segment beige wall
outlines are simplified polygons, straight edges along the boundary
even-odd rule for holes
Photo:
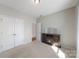
[[[67,47],[76,48],[76,29],[75,25],[76,27],[75,14],[75,8],[72,8],[68,9],[61,11],[57,13],[46,16],[40,18],[40,21],[37,21],[42,23],[42,32],[44,32],[44,28],[46,27],[47,28],[48,27],[57,28],[61,34],[61,42],[62,46]]]

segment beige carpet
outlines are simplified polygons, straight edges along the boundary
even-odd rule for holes
[[[0,56],[0,58],[58,58],[57,54],[56,54],[50,46],[40,42],[36,41],[33,42],[29,44],[23,45],[9,50],[1,53]]]

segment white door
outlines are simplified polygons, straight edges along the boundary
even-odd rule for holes
[[[34,23],[32,23],[32,37],[36,37],[36,24]]]
[[[14,32],[15,40],[14,38],[15,44],[15,46],[20,46],[18,45],[24,44],[24,20],[20,19],[15,19],[15,27],[14,25],[15,29],[14,30],[15,34]]]
[[[3,50],[3,42],[2,44],[3,40],[2,42],[3,38],[3,32],[2,28],[3,30],[2,22],[3,24],[3,19],[1,15],[0,17],[0,52],[4,51]]]
[[[10,17],[0,15],[0,52],[7,50],[11,48],[13,48],[19,45],[24,44],[24,21],[23,20]]]
[[[14,30],[13,32],[14,28],[14,23],[13,19],[9,17],[9,18],[5,16],[0,16],[1,18],[1,22],[0,20],[1,24],[0,25],[1,25],[0,29],[1,28],[0,32],[1,30],[0,35],[1,33],[1,43],[2,51],[9,49],[14,47],[14,41],[13,36]]]
[[[37,40],[41,41],[41,23],[37,23]]]

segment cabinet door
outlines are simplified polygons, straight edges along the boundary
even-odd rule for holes
[[[20,19],[15,19],[15,27],[14,25],[15,29],[15,35],[14,33],[15,37],[15,46],[17,46],[23,44],[24,44],[24,20]]]

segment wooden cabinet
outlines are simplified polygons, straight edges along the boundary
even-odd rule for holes
[[[59,43],[60,41],[60,35],[58,34],[52,34],[42,33],[41,41],[47,44],[52,45],[55,43]]]

